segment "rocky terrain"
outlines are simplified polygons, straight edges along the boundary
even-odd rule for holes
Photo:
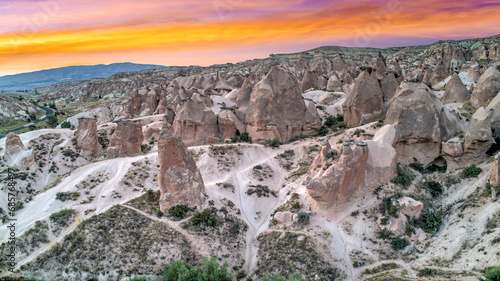
[[[51,280],[128,280],[137,275],[160,280],[165,267],[178,259],[195,266],[206,255],[228,263],[237,280],[259,280],[273,273],[287,278],[298,271],[308,280],[475,280],[491,267],[500,265],[500,205],[496,198],[500,188],[499,128],[500,112],[500,35],[490,38],[440,42],[427,46],[383,49],[324,47],[296,54],[282,54],[240,63],[199,67],[174,67],[117,74],[111,77],[72,84],[61,84],[39,89],[41,102],[53,103],[66,119],[66,128],[34,130],[18,135],[12,133],[0,140],[2,184],[0,194],[0,240],[0,277],[9,275],[7,259],[8,220],[15,217],[17,238],[15,276],[34,276]],[[16,201],[8,210],[8,194],[14,192]],[[13,190],[8,190],[9,177],[16,182]]]

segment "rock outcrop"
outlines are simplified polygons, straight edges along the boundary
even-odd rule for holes
[[[371,74],[374,69],[370,67],[361,67],[362,72],[355,80],[353,84],[348,88],[346,95],[346,99],[342,106],[345,121],[350,127],[354,127],[374,121],[383,116],[384,112],[383,92],[377,80]]]
[[[387,108],[395,93],[400,83],[398,82],[396,78],[396,74],[392,71],[388,72],[386,72],[380,82],[381,89],[383,93],[383,97],[384,103]]]
[[[217,117],[213,111],[204,104],[198,94],[194,94],[192,98],[180,103],[177,109],[175,118],[173,122],[173,126],[175,133],[181,137],[187,146],[203,144],[217,143],[219,139],[217,121]]]
[[[445,93],[442,99],[443,104],[456,103],[464,103],[469,100],[471,96],[469,92],[465,86],[457,73],[452,75],[450,81],[446,85]]]
[[[411,218],[417,219],[419,218],[424,206],[425,205],[421,202],[409,197],[403,197],[399,199],[398,200],[398,205],[401,206],[400,211],[402,213],[407,216]]]
[[[465,130],[464,121],[455,113],[450,111],[439,101],[428,87],[421,83],[410,83],[404,82],[399,87],[391,103],[386,116],[385,124],[389,124],[395,127],[397,131],[397,142],[395,146],[398,156],[398,162],[406,164],[412,163],[414,158],[424,165],[428,165],[441,155],[441,141],[450,139],[456,132]]]
[[[353,143],[348,141],[343,143],[343,152],[339,160],[338,164],[333,164],[325,171],[321,171],[315,175],[310,175],[306,186],[310,196],[318,202],[321,208],[326,209],[333,206],[337,208],[345,204],[349,203],[351,198],[360,194],[365,183],[365,175],[368,158],[368,146],[362,142]]]
[[[492,130],[495,135],[499,135],[500,133],[500,91],[485,109],[490,113]]]
[[[229,139],[237,135],[238,132],[242,134],[245,130],[245,125],[238,119],[233,110],[227,109],[222,109],[220,113],[217,116],[217,122],[218,126],[219,138],[224,140]]]
[[[333,73],[328,80],[327,86],[326,89],[328,91],[343,91],[342,87],[342,83],[338,77],[336,73]]]
[[[165,213],[171,207],[175,205],[187,205],[191,207],[199,206],[203,203],[205,188],[204,183],[195,161],[191,153],[178,135],[175,134],[173,128],[168,122],[164,122],[158,141],[158,154],[160,169],[159,167],[158,179],[161,193],[160,200],[160,210]]]
[[[482,74],[472,94],[471,98],[471,102],[475,107],[486,106],[493,100],[500,90],[500,72],[494,67],[490,67]]]
[[[78,145],[81,149],[80,154],[84,157],[88,159],[92,159],[101,152],[102,148],[98,141],[98,137],[96,119],[90,118],[78,118],[78,124],[77,129],[75,133],[75,137]]]
[[[454,138],[442,144],[442,154],[447,163],[447,169],[452,171],[460,167],[464,167],[469,165],[478,163],[486,158],[486,153],[493,143],[493,140],[491,126],[491,118],[487,110],[483,107],[480,107],[474,114],[471,119],[465,135],[464,141],[457,138]]]
[[[396,133],[394,127],[387,125],[380,129],[371,140],[364,142],[351,139],[345,142],[342,154],[337,164],[332,164],[331,166],[327,163],[328,155],[331,151],[331,147],[328,143],[324,145],[321,151],[312,163],[309,169],[306,184],[309,195],[317,201],[321,207],[325,209],[334,206],[337,208],[344,206],[356,198],[370,192],[374,188],[390,181],[394,176],[396,164],[396,150],[391,146],[395,143]]]
[[[248,103],[248,110],[246,116],[247,130],[251,137],[256,141],[261,141],[269,139],[277,139],[282,142],[287,142],[296,137],[302,135],[315,135],[321,126],[321,122],[315,106],[306,106],[299,89],[300,88],[297,79],[290,72],[278,67],[272,67],[268,74],[258,83],[254,87]]]
[[[142,124],[140,120],[120,120],[115,122],[117,126],[110,139],[109,146],[107,153],[107,158],[112,158],[130,156],[135,155],[141,153],[141,145],[144,140],[144,137],[142,129]]]
[[[397,218],[391,217],[386,218],[387,222],[384,224],[382,224],[382,218],[379,218],[377,221],[378,226],[382,229],[386,229],[390,231],[392,233],[392,237],[399,237],[406,233],[407,220],[408,221],[405,215],[401,212],[399,212]]]
[[[24,168],[31,166],[34,162],[34,154],[32,150],[27,150],[19,136],[12,132],[11,132],[6,136],[4,158],[7,164],[13,166]]]

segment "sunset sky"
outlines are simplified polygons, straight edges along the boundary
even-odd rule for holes
[[[351,1],[277,0],[35,0],[0,0],[0,76],[10,74],[71,65],[85,65],[120,62],[148,63],[167,65],[206,65],[266,57],[271,53],[297,52],[325,45],[334,45],[364,47],[384,47],[426,44],[445,39],[457,39],[492,36],[500,33],[500,1],[400,0]]]

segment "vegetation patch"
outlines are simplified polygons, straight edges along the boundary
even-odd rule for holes
[[[266,185],[250,185],[248,190],[245,192],[249,195],[251,195],[255,193],[259,198],[263,196],[264,197],[269,197],[270,192],[274,197],[277,197],[277,193],[275,191],[268,189],[270,188]]]
[[[148,189],[145,193],[140,196],[129,201],[126,204],[142,211],[149,214],[154,215],[161,217],[160,213],[161,213],[159,206],[160,192],[159,190],[155,191]]]
[[[79,192],[58,192],[56,195],[56,200],[59,200],[63,202],[67,200],[76,201],[77,201],[80,194]]]
[[[461,175],[462,178],[477,178],[482,171],[482,169],[474,164],[471,164],[473,165],[467,167],[462,170]]]
[[[393,178],[392,182],[404,188],[406,188],[410,186],[415,177],[413,173],[409,168],[404,165],[398,163],[396,169],[396,176]]]
[[[48,251],[38,256],[36,260],[20,267],[23,272],[37,276],[49,272],[53,274],[51,280],[86,280],[97,279],[101,273],[107,279],[120,280],[125,276],[138,275],[161,275],[165,265],[177,260],[181,260],[191,263],[196,263],[198,259],[196,255],[190,247],[188,241],[179,233],[162,223],[149,219],[126,207],[120,206],[115,206],[104,213],[92,217],[84,221],[72,232]]]
[[[66,227],[72,222],[74,218],[76,213],[74,209],[64,209],[58,212],[54,213],[52,213],[49,217],[50,222],[51,220],[52,226],[52,232],[56,235],[59,233],[61,228],[65,228]]]
[[[260,277],[274,273],[288,277],[296,272],[304,272],[306,280],[315,280],[315,275],[318,275],[319,280],[340,280],[345,276],[343,272],[325,259],[326,253],[322,253],[318,252],[314,239],[308,236],[290,232],[270,232],[268,233],[260,234],[258,238],[259,245],[257,267],[254,274]]]

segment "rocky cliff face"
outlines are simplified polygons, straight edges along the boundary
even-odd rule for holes
[[[141,153],[141,145],[144,140],[144,137],[142,129],[142,124],[140,120],[121,120],[116,122],[117,126],[110,139],[109,146],[107,153],[108,158],[122,157],[135,155]]]
[[[28,151],[22,142],[19,136],[12,132],[7,135],[5,143],[5,150],[4,157],[7,164],[17,167],[26,168],[30,166],[34,163],[34,156],[33,151],[30,150]]]
[[[182,102],[178,105],[173,123],[173,128],[176,134],[180,136],[185,141],[186,145],[206,144],[211,143],[217,143],[219,139],[217,122],[217,118],[214,112],[204,104],[199,95],[193,95],[193,97]]]
[[[265,77],[258,83],[254,87],[249,100],[248,107],[248,111],[246,115],[247,130],[252,138],[256,141],[260,141],[270,139],[277,139],[282,142],[286,142],[300,135],[314,135],[321,126],[321,122],[315,108],[307,107],[298,89],[300,88],[297,80],[290,72],[278,67],[273,67]]]
[[[178,205],[187,205],[191,207],[195,207],[201,205],[204,199],[204,191],[205,187],[202,178],[191,153],[187,148],[180,137],[174,133],[172,126],[165,120],[158,141],[158,156],[160,166],[158,176],[161,194],[160,201],[160,208],[162,212],[166,213],[171,206]]]
[[[390,124],[396,128],[398,141],[395,145],[398,155],[398,162],[409,164],[415,158],[422,164],[427,165],[440,156],[442,140],[449,140],[456,132],[464,130],[464,121],[456,114],[449,111],[434,95],[428,87],[420,83],[408,83],[404,82],[399,87],[391,103],[386,116],[385,124]]]
[[[350,127],[354,127],[374,121],[383,116],[384,112],[384,103],[383,101],[384,95],[377,80],[372,73],[374,74],[375,69],[363,66],[361,69],[361,74],[356,78],[351,86],[347,91],[346,95],[346,99],[342,106],[345,121]]]
[[[78,125],[75,134],[78,146],[81,148],[80,154],[85,158],[90,159],[94,157],[101,152],[101,146],[98,140],[97,125],[95,119],[87,118],[78,118]]]

